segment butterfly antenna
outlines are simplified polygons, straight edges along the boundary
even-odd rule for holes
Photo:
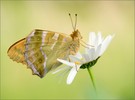
[[[77,14],[75,14],[75,22],[74,31],[76,29],[77,21]]]
[[[74,32],[75,31],[75,27],[73,26],[73,22],[70,12],[69,15],[71,22]]]

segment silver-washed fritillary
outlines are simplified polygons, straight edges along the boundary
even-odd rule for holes
[[[76,21],[73,27],[74,30],[71,35],[67,35],[63,33],[55,32],[46,30],[36,29],[31,32],[27,37],[20,40],[15,43],[9,48],[8,52],[7,52],[9,57],[13,60],[19,63],[22,63],[28,66],[32,71],[34,75],[37,75],[42,78],[43,77],[51,70],[56,68],[62,64],[56,60],[58,59],[56,58],[63,59],[67,59],[68,55],[73,55],[77,53],[79,49],[80,45],[80,39],[82,38],[79,31],[76,28]],[[76,20],[77,20],[77,14],[76,16]],[[71,16],[70,17],[71,19]],[[71,20],[72,22],[72,19]],[[73,23],[72,24],[73,26]]]

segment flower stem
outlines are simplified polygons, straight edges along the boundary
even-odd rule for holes
[[[95,84],[92,73],[91,72],[90,68],[87,67],[88,72],[92,81],[92,83],[94,87],[95,91],[96,91],[96,87]],[[96,93],[97,93],[98,92],[96,92]]]

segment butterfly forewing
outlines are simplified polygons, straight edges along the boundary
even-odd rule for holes
[[[15,62],[26,64],[24,56],[25,46],[26,39],[24,39],[26,38],[22,39],[13,44],[8,50],[8,52],[7,52],[9,57],[14,61],[17,61]]]

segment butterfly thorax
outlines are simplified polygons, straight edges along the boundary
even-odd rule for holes
[[[75,31],[73,31],[71,35],[69,36],[71,36],[73,41],[72,42],[70,47],[71,51],[70,49],[70,54],[74,55],[75,54],[78,52],[80,45],[80,39],[82,38],[79,31],[77,30]]]

